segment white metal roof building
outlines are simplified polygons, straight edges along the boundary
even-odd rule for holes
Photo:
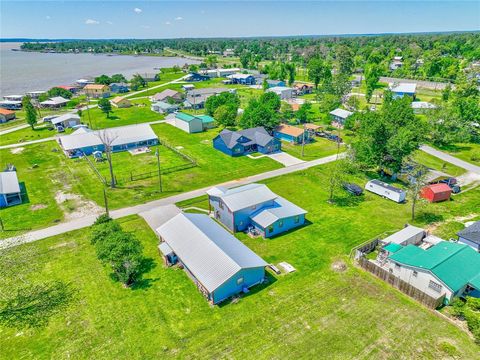
[[[411,225],[407,225],[406,227],[382,240],[382,242],[387,244],[390,243],[401,245],[405,246],[409,244],[417,244],[424,238],[426,234],[424,229],[416,227]]]
[[[88,155],[95,151],[104,151],[101,137],[107,137],[113,140],[111,144],[114,152],[127,150],[141,146],[148,146],[158,144],[158,138],[152,129],[149,124],[139,124],[92,131],[93,130],[81,128],[68,135],[59,137],[59,143],[68,156],[73,157],[84,155]]]
[[[250,287],[263,281],[266,262],[207,215],[199,214],[180,213],[156,230],[161,239],[166,245],[160,244],[160,251],[166,256],[174,254],[184,267],[187,272],[192,275],[197,285],[212,303],[217,303],[239,292],[244,291]]]
[[[268,227],[279,220],[306,214],[307,212],[303,209],[299,207],[291,202],[281,197],[277,197],[275,200],[275,204],[273,207],[260,210],[259,212],[252,216],[252,221],[258,224],[264,228]]]
[[[404,82],[402,83],[389,83],[389,89],[393,92],[399,94],[415,94],[416,90],[416,83],[408,83]]]
[[[331,115],[337,118],[343,119],[343,120],[347,118],[352,115],[354,113],[347,110],[339,108],[336,109],[330,112],[330,116]]]
[[[61,125],[65,127],[72,127],[76,125],[80,124],[80,120],[81,120],[79,115],[72,113],[68,113],[53,118],[51,119],[51,123],[56,126]]]
[[[264,202],[276,199],[278,195],[274,193],[264,184],[259,184],[253,183],[241,187],[230,189],[226,189],[219,187],[215,187],[207,191],[208,196],[209,195],[219,194],[217,196],[226,204],[231,211],[237,211]]]
[[[22,202],[20,192],[21,192],[16,171],[5,171],[0,173],[0,208],[18,204]]]

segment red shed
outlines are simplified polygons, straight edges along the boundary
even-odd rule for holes
[[[439,184],[434,184],[426,186],[421,190],[421,197],[428,200],[430,202],[438,202],[450,199],[451,194],[452,190],[447,184],[441,183],[437,183]]]

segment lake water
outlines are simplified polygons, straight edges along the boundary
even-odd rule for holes
[[[19,48],[20,43],[0,43],[0,96],[16,94],[23,94],[28,91],[47,90],[56,85],[66,85],[74,83],[77,79],[97,76],[103,74],[111,75],[117,73],[123,74],[128,78],[137,73],[146,73],[159,72],[158,68],[171,67],[175,65],[182,66],[186,63],[197,63],[196,61],[177,57],[126,56],[109,56],[102,54],[56,54],[16,51],[12,51],[13,48]]]

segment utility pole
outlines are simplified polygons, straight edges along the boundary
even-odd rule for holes
[[[90,129],[92,129],[91,119],[90,114],[89,107],[90,99],[88,93],[87,95],[87,110],[89,125]]]
[[[159,148],[157,147],[155,154],[157,158],[158,173],[159,183],[159,187],[161,194],[163,191],[162,185],[161,170],[160,157],[159,152]]]
[[[302,158],[304,157],[304,153],[305,141],[305,137],[306,125],[304,122],[303,127],[302,143],[302,147],[301,154]]]
[[[108,202],[107,197],[106,190],[104,187],[103,191],[104,197],[105,210],[107,217],[109,217],[109,213]]]

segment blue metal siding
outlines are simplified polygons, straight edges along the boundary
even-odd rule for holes
[[[272,231],[270,231],[270,226],[266,229],[257,224],[252,221],[252,224],[258,229],[259,229],[263,236],[266,238],[272,237],[303,225],[305,222],[305,217],[303,214],[298,216],[298,223],[295,222],[295,217],[284,218],[279,220],[271,225]],[[279,225],[283,222],[282,226]]]
[[[242,292],[243,288],[247,287],[248,288],[254,285],[261,283],[265,276],[265,271],[263,267],[256,268],[242,269],[233,276],[213,292],[213,303],[216,304],[238,293]],[[240,280],[243,279],[240,283],[236,283]]]
[[[210,196],[209,199],[210,205],[214,213],[214,217],[224,225],[231,231],[234,232],[234,220],[233,222],[234,215],[222,201],[223,206],[221,205],[221,201],[218,197],[214,197]]]
[[[6,199],[4,194],[0,194],[0,208],[6,207],[7,205]]]
[[[253,222],[251,221],[250,216],[254,213],[258,212],[260,209],[274,206],[274,201],[270,200],[265,202],[259,203],[254,206],[239,210],[234,213],[234,217],[235,231],[243,231],[247,229],[249,225]]]
[[[229,149],[221,138],[222,137],[218,136],[214,138],[213,143],[213,147],[218,150],[221,151],[226,154],[232,156],[240,156],[244,155],[244,150],[242,145],[240,144],[235,145],[232,149]]]
[[[280,151],[281,149],[281,144],[280,140],[274,138],[267,144],[264,147],[260,146],[257,147],[259,153],[268,154],[274,152]]]
[[[158,139],[151,139],[149,140],[137,143],[132,143],[120,145],[113,146],[112,148],[112,152],[118,152],[136,148],[140,146],[153,146],[158,144]],[[98,151],[104,152],[104,148],[103,144],[99,144],[101,145],[93,146],[89,146],[77,149],[78,150],[82,151],[85,155],[91,155],[93,152]]]
[[[480,244],[477,244],[469,240],[465,239],[461,237],[459,237],[458,241],[461,243],[465,244],[473,248],[477,251],[480,251]]]

